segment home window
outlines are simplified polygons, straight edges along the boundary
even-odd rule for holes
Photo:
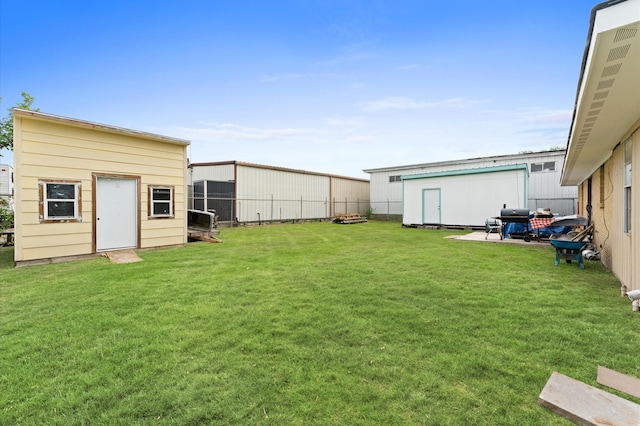
[[[389,176],[389,182],[397,182],[401,181],[401,176],[399,175],[395,175],[393,176]]]
[[[39,216],[40,222],[62,222],[81,221],[82,216],[81,211],[81,182],[77,181],[65,181],[41,180],[39,183]]]
[[[631,189],[632,175],[632,146],[631,139],[630,139],[624,143],[624,159],[625,163],[624,170],[624,185],[623,189],[624,193],[624,232],[628,233],[631,232],[632,195]]]
[[[545,162],[531,163],[530,165],[530,169],[531,173],[539,172],[554,171],[555,171],[555,161],[551,161],[549,162]]]
[[[148,218],[174,218],[174,208],[175,204],[174,195],[174,187],[166,186],[149,186]]]

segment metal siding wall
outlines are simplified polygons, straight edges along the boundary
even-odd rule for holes
[[[529,185],[528,189],[529,199],[567,199],[559,205],[569,204],[573,205],[577,195],[577,187],[560,187],[560,179],[564,157],[564,151],[559,151],[537,155],[526,154],[501,157],[482,158],[465,160],[455,163],[429,165],[429,164],[407,168],[403,167],[370,173],[371,179],[370,195],[371,205],[375,214],[402,214],[402,186],[397,182],[389,182],[389,176],[399,175],[404,176],[408,175],[492,167],[526,163],[529,171],[531,163],[550,161],[555,161],[556,170],[552,172],[529,173]],[[572,214],[572,212],[564,212],[564,214]]]
[[[336,177],[331,177],[331,183],[332,187],[331,190],[332,198],[331,202],[333,207],[332,211],[334,215],[338,213],[355,213],[364,214],[369,208],[369,193],[370,183],[362,181]]]
[[[487,218],[498,216],[503,205],[506,204],[508,208],[522,208],[526,189],[524,170],[516,170],[499,172],[405,180],[405,215],[408,211],[410,216],[403,220],[403,224],[421,224],[422,218],[422,189],[441,188],[441,222],[445,225],[474,226],[483,226]]]
[[[237,218],[241,222],[268,221],[327,218],[329,214],[329,176],[298,173],[280,170],[239,165],[237,171]]]
[[[234,180],[234,164],[226,164],[224,165],[196,166],[192,167],[192,172],[189,173],[190,177],[190,185],[197,181],[206,180],[221,181],[225,182]]]
[[[4,164],[0,164],[0,196],[5,196],[10,197],[13,193],[13,188],[12,175],[13,169],[11,166]]]

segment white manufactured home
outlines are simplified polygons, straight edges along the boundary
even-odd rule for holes
[[[508,166],[501,166],[473,169],[467,169],[402,176],[403,200],[403,225],[412,226],[416,225],[459,226],[479,227],[484,226],[486,219],[497,215],[496,211],[503,207],[512,208],[522,208],[527,202],[528,169],[526,164]]]
[[[363,179],[235,161],[195,163],[189,164],[189,180],[191,191],[189,205],[193,210],[214,211],[221,222],[243,223],[253,223],[324,219],[329,219],[340,213],[357,213],[364,214],[369,208],[369,181]]]
[[[11,206],[13,206],[14,187],[13,176],[13,167],[9,165],[5,164],[0,164],[0,198],[4,200]]]
[[[523,201],[520,197],[518,208],[528,208],[533,211],[539,208],[549,208],[555,213],[563,215],[574,214],[577,210],[577,187],[564,187],[560,185],[561,170],[566,150],[553,150],[531,153],[524,153],[449,161],[370,169],[363,171],[370,174],[370,199],[374,217],[394,217],[400,219],[403,213],[403,179],[409,176],[451,172],[465,170],[477,170],[518,165],[524,165],[528,171],[527,195]],[[494,212],[489,216],[498,216],[504,203],[497,203],[491,198],[483,198],[475,208]],[[459,198],[474,198],[474,187],[460,188]],[[466,225],[461,223],[453,223],[450,225]]]

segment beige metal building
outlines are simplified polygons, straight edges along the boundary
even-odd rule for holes
[[[14,109],[15,245],[15,265],[46,262],[56,259],[80,256],[121,249],[182,245],[187,242],[186,221],[187,141],[173,138],[37,112]]]
[[[365,214],[369,207],[369,180],[360,179],[308,171],[233,161],[220,162],[196,163],[190,164],[190,185],[193,191],[189,207],[199,210],[209,211],[215,210],[221,222],[253,223],[300,220],[330,219],[339,213],[356,213]]]
[[[594,227],[594,243],[601,252],[601,261],[630,289],[640,289],[640,197],[636,193],[640,185],[640,173],[631,166],[640,163],[640,0],[624,0],[600,3],[592,10],[590,24],[577,91],[575,107],[567,147],[567,155],[562,172],[562,185],[579,185],[579,214],[590,217]]]

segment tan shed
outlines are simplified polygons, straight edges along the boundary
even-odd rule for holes
[[[15,236],[15,265],[43,262],[116,250],[184,245],[187,241],[186,215],[187,148],[189,141],[42,113],[15,109],[14,114]]]

